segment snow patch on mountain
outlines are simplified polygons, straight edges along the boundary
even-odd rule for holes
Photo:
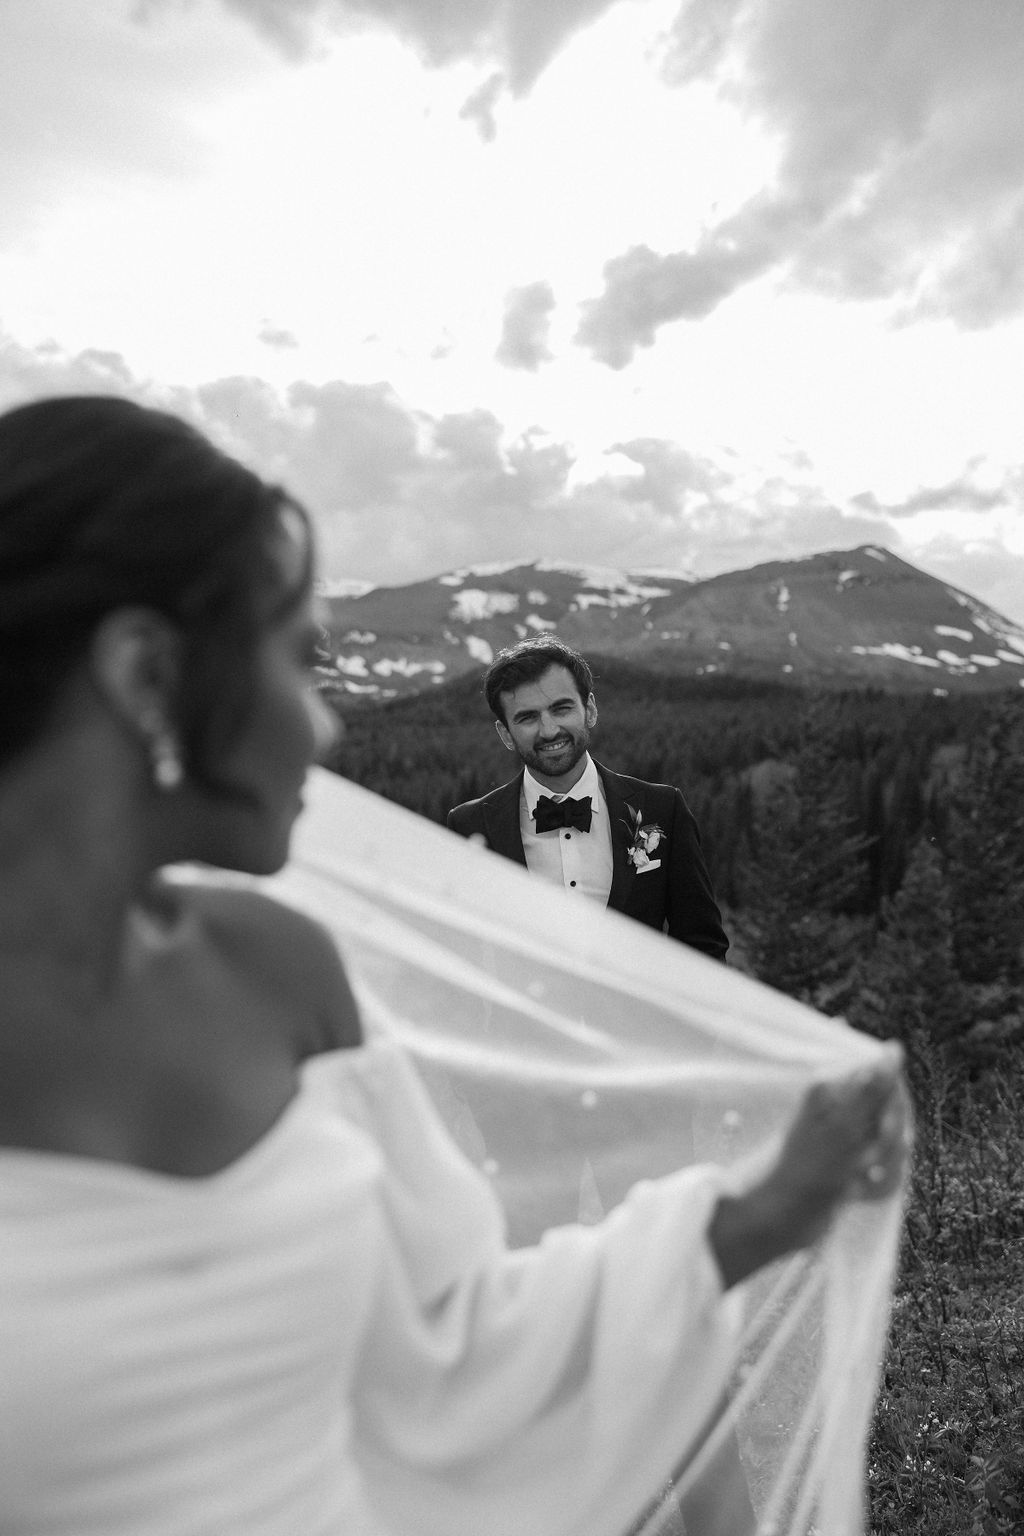
[[[389,677],[395,675],[410,678],[422,673],[441,675],[447,670],[445,663],[438,661],[414,662],[405,657],[398,658],[382,658],[373,664],[372,670],[377,676]]]
[[[485,621],[497,615],[516,612],[519,607],[519,596],[513,593],[472,588],[464,588],[455,598],[449,611],[449,618],[455,622],[468,623]]]
[[[671,589],[643,586],[624,578],[617,584],[605,587],[596,583],[584,584],[584,590],[577,590],[569,606],[572,611],[583,612],[592,607],[599,606],[611,609],[633,607],[639,604],[649,604],[652,599],[671,595]]]
[[[393,689],[383,689],[376,684],[370,683],[363,685],[346,679],[343,683],[343,691],[352,695],[371,696],[377,699],[386,699],[395,697],[397,690]]]
[[[543,558],[534,560],[520,559],[477,564],[457,569],[436,578],[438,585],[461,589],[463,597],[476,589],[465,584],[480,582],[521,570],[570,578],[587,590],[614,594],[615,602],[629,604],[672,595],[673,585],[694,583],[697,579],[689,572],[659,568],[634,571],[611,567]],[[526,601],[533,607],[547,606],[552,600],[546,592],[538,588],[526,594]]]
[[[651,598],[671,595],[671,589],[663,585],[665,579],[688,583],[693,579],[683,573],[676,573],[671,576],[666,572],[628,571],[604,566],[573,565],[556,561],[540,560],[533,565],[536,571],[565,575],[580,581],[585,588],[600,590],[615,594],[620,602],[639,602]]]
[[[356,598],[363,597],[375,589],[376,584],[368,579],[317,579],[316,586],[317,594],[326,598],[338,597],[343,598]]]
[[[947,587],[946,591],[959,605],[970,612],[974,623],[974,628],[987,636],[1024,654],[1024,628],[1010,620],[1004,618],[985,607],[976,600],[954,588]]]
[[[934,658],[924,655],[919,646],[909,647],[900,643],[886,642],[878,646],[855,645],[850,647],[852,653],[865,656],[887,656],[913,664],[931,667],[940,667],[940,662]]]
[[[1024,684],[1024,628],[972,597],[920,572],[877,545],[780,561],[696,583],[681,572],[654,573],[552,559],[507,561],[470,566],[405,588],[376,588],[367,601],[342,599],[334,604],[336,660],[323,686],[343,694],[410,695],[490,664],[501,646],[563,629],[578,647],[644,664],[646,650],[659,665],[689,676],[727,672],[738,677],[799,673],[812,684],[819,676],[844,685],[932,689],[939,671],[948,691]]]
[[[576,593],[570,605],[570,611],[584,612],[592,606],[613,608],[619,605],[618,594],[597,591],[581,591]]]
[[[475,660],[486,666],[493,661],[494,653],[490,644],[481,637],[471,635],[466,637],[465,644],[468,652]]]
[[[439,584],[454,587],[463,585],[466,580],[477,578],[486,578],[505,574],[510,571],[530,566],[534,563],[525,558],[496,562],[484,563],[458,569],[437,578]]]

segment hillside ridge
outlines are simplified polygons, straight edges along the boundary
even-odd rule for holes
[[[325,597],[331,636],[331,664],[321,669],[320,682],[342,701],[379,700],[423,692],[487,665],[498,650],[530,635],[552,632],[584,652],[618,657],[646,669],[693,677],[726,677],[830,687],[872,687],[896,691],[973,692],[1024,685],[1024,627],[876,544],[828,551],[794,560],[775,560],[700,580],[687,573],[645,569],[628,570],[539,559],[472,565],[406,585]]]

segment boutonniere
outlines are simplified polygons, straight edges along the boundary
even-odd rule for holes
[[[653,862],[652,857],[661,844],[666,835],[663,828],[655,823],[644,823],[641,812],[627,802],[626,807],[628,818],[621,820],[631,840],[627,850],[627,859],[638,870],[644,869]]]

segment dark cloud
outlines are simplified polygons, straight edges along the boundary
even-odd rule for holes
[[[555,306],[555,298],[552,288],[547,282],[538,281],[512,290],[506,296],[505,309],[501,339],[495,354],[497,361],[510,368],[535,372],[543,362],[549,361],[552,356],[548,346],[550,318]]]
[[[722,94],[780,143],[780,160],[772,183],[707,232],[693,250],[658,254],[639,246],[607,263],[604,292],[585,306],[578,340],[602,361],[620,368],[669,321],[700,318],[741,286],[771,270],[788,285],[836,297],[889,300],[898,319],[947,316],[966,328],[989,325],[1024,308],[1024,31],[1018,6],[1001,0],[691,0],[679,10],[665,59],[666,76],[682,85],[697,79],[717,81]]]

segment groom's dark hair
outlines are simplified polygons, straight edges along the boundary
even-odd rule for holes
[[[500,696],[504,692],[510,692],[525,683],[535,682],[552,666],[563,666],[571,673],[584,705],[593,690],[593,677],[590,667],[582,655],[559,639],[546,635],[524,640],[499,652],[485,674],[484,690],[488,705],[497,719],[507,724]]]

